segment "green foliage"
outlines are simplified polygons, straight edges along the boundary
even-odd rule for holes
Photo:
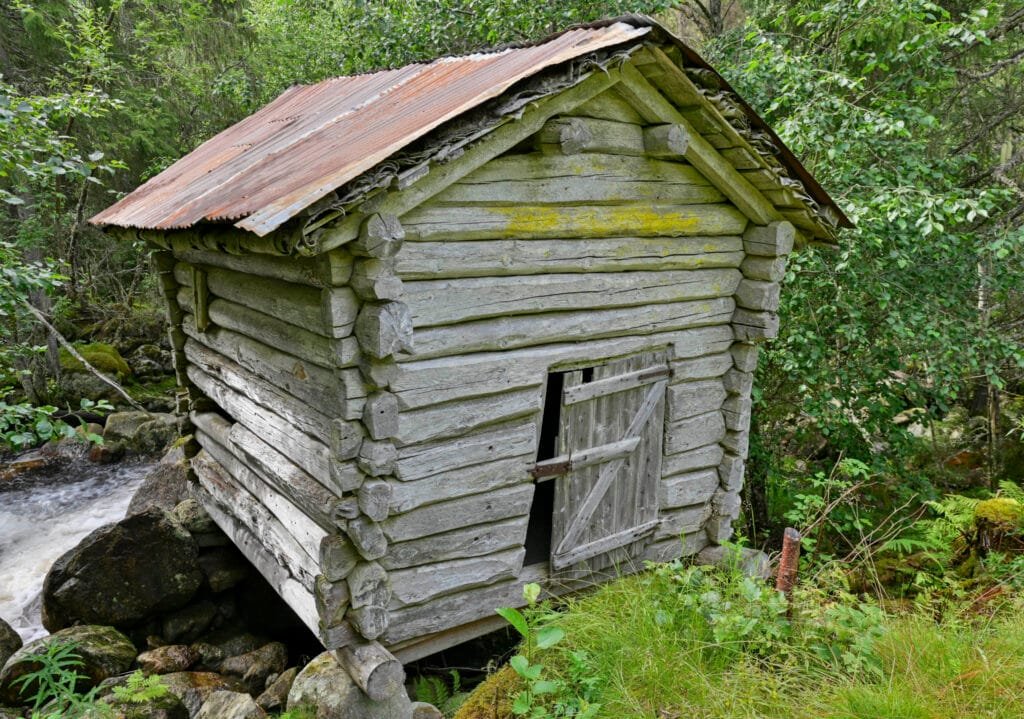
[[[450,684],[440,677],[435,675],[427,675],[418,677],[414,680],[412,693],[416,700],[431,704],[439,709],[445,717],[452,717],[469,696],[469,692],[463,690],[461,677],[458,671],[453,669],[449,672]]]
[[[102,444],[103,438],[99,435],[87,432],[82,432],[54,416],[59,409],[53,405],[35,406],[25,402],[13,404],[0,398],[0,448],[8,448],[18,450],[29,448],[54,439],[77,437],[94,444]],[[83,398],[79,404],[79,410],[91,412],[103,412],[112,410],[113,406],[103,400],[96,402]],[[0,388],[0,397],[8,394],[8,388]]]
[[[77,670],[84,665],[73,643],[50,642],[41,652],[24,657],[22,661],[40,664],[39,668],[18,678],[15,683],[31,703],[32,719],[103,719],[112,716],[111,707],[96,702],[98,687],[82,694],[76,688],[84,677]]]
[[[574,717],[578,719],[589,719],[597,715],[601,707],[593,700],[600,682],[588,669],[586,653],[578,653],[573,656],[572,670],[566,679],[545,677],[544,665],[530,661],[535,653],[550,650],[565,639],[564,629],[549,623],[557,620],[557,614],[537,603],[541,592],[539,584],[529,583],[524,586],[523,593],[532,622],[516,608],[498,608],[497,613],[508,621],[523,638],[524,653],[510,657],[508,664],[526,687],[514,697],[511,709],[513,714],[531,719],[553,719],[557,717]]]
[[[131,704],[144,704],[163,697],[170,693],[168,688],[159,675],[145,676],[140,669],[130,674],[124,684],[118,685],[113,688],[113,695],[118,701]]]

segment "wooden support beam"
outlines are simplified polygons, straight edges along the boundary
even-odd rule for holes
[[[772,204],[756,189],[709,143],[701,137],[679,110],[654,88],[635,67],[628,63],[622,67],[623,82],[616,88],[649,121],[680,125],[688,134],[690,139],[685,156],[687,161],[699,170],[754,222],[763,225],[783,219]]]

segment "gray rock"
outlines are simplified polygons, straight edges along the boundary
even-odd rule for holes
[[[4,665],[10,656],[12,655],[23,646],[23,642],[20,636],[7,622],[0,618],[0,668]]]
[[[232,547],[224,547],[201,553],[199,557],[199,564],[206,578],[211,590],[216,594],[232,588],[245,579],[252,572],[252,567],[238,551]]]
[[[161,676],[161,681],[168,688],[169,692],[180,699],[188,711],[190,717],[195,717],[204,703],[214,692],[222,690],[235,691],[240,691],[242,687],[239,681],[211,672],[180,672]]]
[[[412,710],[411,719],[445,719],[444,714],[438,708],[431,704],[424,702],[412,702]]]
[[[201,640],[190,646],[198,652],[200,659],[200,665],[215,671],[219,671],[221,663],[227,658],[244,654],[255,650],[267,643],[266,639],[258,637],[250,633],[225,630],[220,630],[206,636]]]
[[[114,441],[129,442],[134,439],[141,425],[152,420],[153,416],[149,413],[138,411],[113,412],[107,417],[103,435],[105,441]]]
[[[0,706],[0,719],[22,719],[23,716],[20,710]]]
[[[696,555],[695,562],[700,565],[708,565],[737,570],[748,576],[768,580],[772,575],[771,563],[767,555],[763,552],[749,548],[713,545],[705,548]]]
[[[189,645],[173,644],[155,648],[139,654],[136,660],[140,669],[146,674],[167,674],[187,670],[199,660],[199,653]]]
[[[178,437],[178,430],[177,419],[171,414],[160,414],[154,413],[152,419],[140,425],[132,439],[126,442],[128,449],[137,453],[147,455],[154,455],[163,453]]]
[[[181,502],[173,509],[172,514],[189,533],[202,533],[219,532],[219,528],[199,502],[192,497]]]
[[[248,694],[228,691],[215,691],[203,704],[195,719],[261,719],[267,715]]]
[[[126,359],[132,370],[134,376],[143,381],[158,379],[173,372],[173,360],[169,352],[154,344],[143,344],[136,348]]]
[[[340,666],[331,652],[325,652],[314,659],[297,675],[288,696],[288,710],[310,709],[317,719],[410,719],[413,705],[403,690],[394,696],[379,702],[369,699],[353,681],[345,669]]]
[[[192,598],[202,582],[195,541],[169,514],[157,509],[153,509],[95,530],[54,563],[44,582],[43,593],[43,623],[48,630],[55,631],[76,623],[104,624],[121,627],[130,627],[154,615],[182,607]]]
[[[134,702],[118,700],[111,696],[105,697],[103,701],[111,706],[114,713],[114,719],[189,719],[190,716],[188,710],[180,699],[173,694],[167,693],[160,697],[141,702]]]
[[[27,644],[12,655],[0,671],[0,703],[17,704],[25,697],[32,697],[37,689],[32,682],[23,690],[14,683],[20,677],[41,668],[42,664],[30,658],[46,651],[47,646],[57,643],[72,644],[83,665],[75,669],[82,676],[76,688],[83,691],[97,685],[107,678],[127,671],[135,660],[136,649],[129,639],[111,626],[81,625],[61,630]]]
[[[217,614],[217,607],[207,599],[189,605],[166,616],[162,624],[162,637],[169,642],[190,642],[199,638],[211,625]]]
[[[270,680],[268,677],[268,686],[256,699],[257,704],[266,711],[282,711],[286,708],[288,694],[298,673],[298,668],[293,667],[286,670]]]
[[[222,662],[220,670],[223,674],[240,678],[249,692],[255,695],[260,693],[265,688],[267,679],[271,674],[279,674],[286,668],[288,660],[288,651],[286,646],[279,642],[272,642],[244,654],[227,658]]]
[[[138,514],[154,507],[170,512],[181,502],[187,498],[188,468],[184,462],[169,464],[160,462],[146,476],[132,498],[127,509],[126,516]]]

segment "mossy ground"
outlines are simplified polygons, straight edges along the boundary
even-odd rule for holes
[[[106,343],[95,342],[79,345],[75,348],[87,362],[100,371],[117,377],[123,380],[131,375],[131,370],[128,364],[114,346]],[[59,355],[61,368],[66,371],[76,372],[85,371],[85,368],[80,361],[71,355],[67,350],[62,348]]]

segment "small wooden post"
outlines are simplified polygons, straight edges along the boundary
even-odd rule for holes
[[[787,599],[791,598],[792,590],[796,582],[799,560],[801,536],[797,530],[792,528],[786,528],[784,533],[782,550],[776,580],[776,590],[786,595]]]

